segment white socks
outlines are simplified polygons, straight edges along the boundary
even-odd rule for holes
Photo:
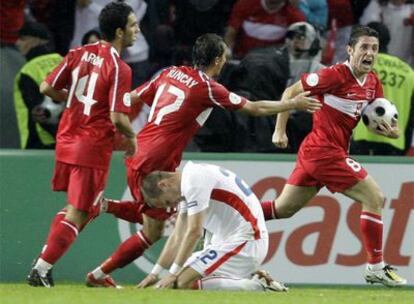
[[[92,271],[92,273],[95,279],[100,279],[104,278],[107,274],[106,274],[102,271],[100,267],[97,267],[96,269]]]
[[[367,268],[372,271],[378,271],[384,268],[385,266],[385,264],[382,260],[382,262],[375,264],[367,264]]]
[[[33,268],[37,270],[38,270],[40,276],[45,277],[47,273],[53,266],[54,265],[50,264],[42,259],[40,258],[39,257],[34,267]]]

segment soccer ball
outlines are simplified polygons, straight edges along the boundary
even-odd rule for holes
[[[374,131],[379,130],[379,124],[383,121],[387,122],[390,126],[394,126],[398,119],[398,112],[396,107],[393,103],[388,100],[384,98],[376,98],[372,103],[367,105],[364,109],[362,113],[362,118],[363,122],[367,127],[369,129]]]
[[[44,109],[46,113],[47,119],[45,123],[48,124],[58,124],[61,115],[65,107],[65,103],[57,103],[53,101],[50,97],[46,96],[45,96],[43,101],[40,105],[40,107]]]

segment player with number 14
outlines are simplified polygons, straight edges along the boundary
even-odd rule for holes
[[[120,52],[133,44],[139,31],[136,17],[129,5],[119,2],[112,2],[105,6],[99,15],[99,24],[105,40],[79,48],[71,50],[59,65],[41,85],[40,89],[42,93],[57,101],[66,102],[66,108],[61,119],[57,135],[56,162],[52,185],[54,191],[67,191],[67,206],[56,215],[52,222],[45,246],[27,278],[28,283],[33,286],[53,287],[54,283],[51,274],[52,267],[65,253],[76,239],[78,234],[89,221],[93,215],[91,211],[93,205],[100,200],[106,183],[116,127],[127,139],[125,156],[130,157],[136,152],[135,136],[129,121],[130,102],[131,70],[120,58]]]

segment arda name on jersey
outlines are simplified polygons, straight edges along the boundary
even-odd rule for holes
[[[93,53],[85,52],[82,56],[81,61],[89,62],[90,63],[96,66],[102,67],[103,61],[104,59],[100,57]]]

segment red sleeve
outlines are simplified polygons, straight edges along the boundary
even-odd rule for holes
[[[305,91],[310,91],[312,95],[321,95],[325,93],[329,93],[336,88],[341,85],[342,81],[338,70],[333,67],[327,67],[329,68],[324,68],[314,73],[303,73],[300,80]]]
[[[70,60],[72,56],[73,52],[69,52],[55,69],[46,77],[45,81],[56,90],[60,90],[68,86],[68,85],[70,81],[70,77],[71,75],[69,66],[70,64]]]
[[[131,85],[131,70],[129,66],[119,60],[119,61],[115,63],[109,91],[109,103],[111,111],[114,112],[129,113],[131,105],[130,95]]]
[[[149,81],[141,85],[134,90],[144,103],[145,103],[149,106],[151,106],[155,97],[155,93],[156,95],[158,81],[167,69],[160,73],[155,77]]]
[[[229,110],[237,110],[243,108],[246,102],[245,98],[227,90],[224,86],[214,81],[206,81],[207,89],[207,94],[203,94],[207,96],[208,102],[212,103],[212,105],[220,106]],[[196,90],[193,94],[199,94]]]
[[[249,12],[250,6],[249,1],[245,0],[238,0],[234,5],[229,19],[228,26],[232,27],[238,31]]]

